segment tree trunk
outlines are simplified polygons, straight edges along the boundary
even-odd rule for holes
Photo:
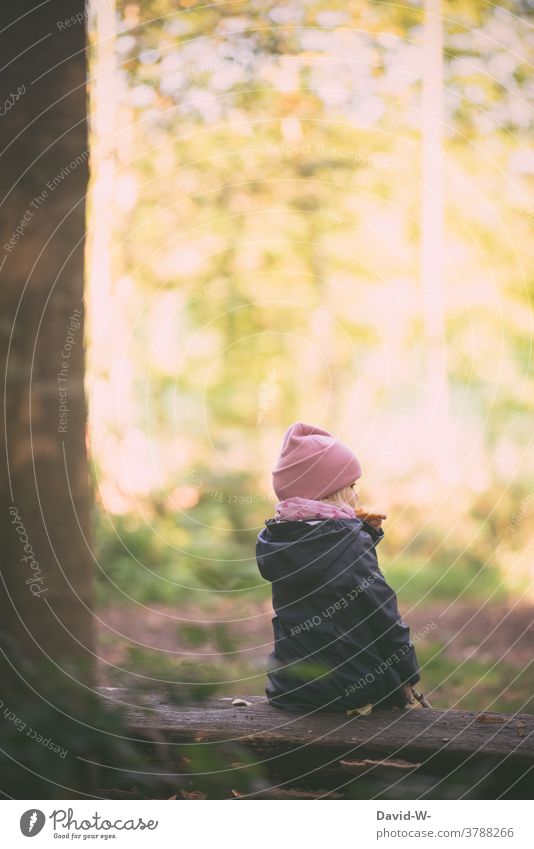
[[[39,6],[29,0],[3,4],[0,13],[2,56],[1,110],[2,152],[0,159],[2,198],[0,261],[3,280],[1,290],[1,355],[6,422],[0,498],[0,546],[3,637],[14,638],[23,654],[45,665],[47,657],[64,667],[67,661],[90,677],[93,665],[92,596],[92,560],[89,529],[91,502],[85,437],[83,265],[88,158],[86,116],[85,8],[83,0],[61,0]]]

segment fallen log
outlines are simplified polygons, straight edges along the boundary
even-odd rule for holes
[[[231,700],[212,699],[194,704],[175,704],[170,693],[146,692],[142,694],[119,688],[103,688],[101,692],[105,699],[126,709],[128,727],[140,742],[164,747],[179,776],[190,775],[199,770],[188,770],[197,755],[202,754],[202,763],[209,762],[209,753],[217,753],[217,771],[226,772],[235,798],[253,796],[233,787],[247,771],[262,776],[262,789],[256,792],[265,797],[265,780],[278,788],[302,788],[302,793],[321,787],[327,794],[344,787],[353,796],[361,791],[397,798],[423,794],[430,798],[465,796],[469,798],[528,798],[534,775],[534,716],[527,714],[476,713],[467,711],[414,708],[398,712],[374,710],[369,716],[348,716],[342,713],[320,712],[305,714],[290,713],[270,706],[264,697],[243,697],[234,705]]]

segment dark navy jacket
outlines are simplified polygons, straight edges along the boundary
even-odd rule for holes
[[[371,703],[378,707],[403,706],[406,702],[402,687],[419,681],[419,669],[409,629],[400,617],[396,596],[379,569],[375,547],[384,534],[358,519],[324,519],[315,524],[304,521],[277,522],[273,519],[267,520],[257,539],[256,554],[260,574],[272,584],[273,608],[274,650],[269,657],[267,695],[271,703],[289,710],[315,709],[345,710]]]

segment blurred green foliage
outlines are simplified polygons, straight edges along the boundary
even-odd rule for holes
[[[257,573],[255,558],[255,530],[250,530],[241,534],[239,543],[230,530],[222,536],[219,529],[213,536],[210,549],[210,540],[196,538],[193,531],[186,532],[178,517],[170,515],[158,517],[147,523],[136,515],[110,517],[101,515],[97,527],[96,551],[99,566],[97,573],[97,598],[100,603],[115,601],[122,602],[181,604],[194,601],[203,605],[208,609],[223,598],[240,597],[245,593],[251,601],[267,598],[270,590]],[[202,509],[191,511],[193,522],[202,514]]]
[[[274,510],[270,473],[284,428],[296,419],[318,422],[338,432],[342,422],[354,448],[364,451],[367,497],[383,492],[389,516],[378,557],[403,607],[435,602],[495,604],[523,596],[529,584],[529,520],[533,511],[531,440],[534,391],[531,363],[534,244],[530,236],[534,172],[526,151],[533,126],[526,103],[533,92],[528,63],[530,9],[527,3],[444,2],[445,120],[445,333],[450,400],[461,479],[457,490],[430,489],[423,507],[411,497],[433,472],[412,454],[426,422],[414,417],[425,343],[419,276],[422,4],[283,2],[182,3],[171,9],[168,0],[120,1],[116,48],[115,207],[111,272],[118,299],[108,332],[118,340],[97,377],[130,402],[123,420],[109,422],[114,452],[127,472],[141,468],[141,483],[128,488],[100,442],[94,441],[96,481],[113,485],[113,499],[101,488],[96,523],[98,604],[150,604],[215,612],[223,604],[265,611],[271,588],[257,574],[254,556],[255,535]],[[181,659],[134,647],[126,652],[124,672],[171,680],[194,676]],[[175,637],[182,650],[232,652],[240,635],[223,625],[179,625]],[[257,663],[238,656],[222,661],[231,680],[243,679],[249,692],[262,692]],[[446,672],[437,654],[425,660],[429,679]],[[118,330],[124,330],[131,374],[115,367],[124,353]],[[207,681],[221,681],[220,659],[204,669]],[[473,665],[465,664],[458,673],[468,684]],[[119,299],[124,280],[129,297]]]
[[[506,659],[507,652],[504,646],[502,657],[483,661],[468,656],[461,662],[448,656],[445,644],[426,641],[419,644],[417,648],[425,689],[433,706],[476,711],[503,711],[511,713],[532,713],[534,708],[534,666],[531,662],[522,666]],[[438,702],[432,695],[433,689],[439,689],[440,695]]]

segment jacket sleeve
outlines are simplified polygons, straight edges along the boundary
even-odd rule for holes
[[[384,536],[384,532],[382,528],[378,529],[375,528],[364,520],[362,522],[365,531],[371,538],[375,547]]]
[[[419,668],[413,643],[410,639],[410,628],[402,619],[399,613],[396,594],[388,584],[379,567],[373,541],[369,537],[365,531],[360,534],[363,541],[364,551],[360,562],[368,577],[361,584],[362,607],[383,661],[400,675],[401,685],[413,685],[420,680]]]

